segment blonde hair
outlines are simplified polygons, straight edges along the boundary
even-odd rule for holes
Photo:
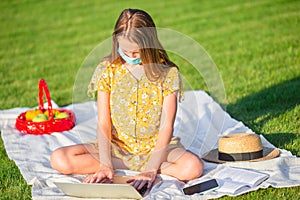
[[[164,77],[167,73],[170,67],[174,67],[179,68],[172,62],[171,62],[166,52],[162,46],[158,38],[157,33],[154,22],[149,14],[144,11],[136,9],[125,9],[120,15],[116,23],[114,28],[112,46],[112,50],[111,54],[107,57],[111,63],[120,61],[125,62],[120,56],[117,52],[118,46],[118,37],[122,36],[131,41],[135,43],[139,46],[139,50],[140,56],[142,63],[145,67],[144,70],[147,77],[150,81],[162,81]]]

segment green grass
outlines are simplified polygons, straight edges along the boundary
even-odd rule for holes
[[[280,148],[284,148],[299,156],[300,142],[300,40],[300,2],[296,0],[263,0],[241,1],[237,0],[215,1],[182,0],[164,1],[157,0],[147,1],[43,1],[16,1],[2,0],[0,4],[0,109],[6,109],[16,107],[29,107],[37,105],[37,83],[40,78],[44,78],[47,82],[51,92],[52,99],[62,106],[72,103],[73,87],[79,68],[86,57],[99,43],[110,37],[117,17],[124,8],[132,7],[144,9],[149,12],[154,19],[158,27],[172,29],[191,37],[201,45],[213,59],[223,79],[227,98],[227,111],[235,118],[242,121],[257,133],[262,134],[272,143]],[[1,139],[0,146],[0,199],[31,199],[31,193],[14,162],[8,159]],[[278,189],[268,188],[240,196],[235,199],[293,199],[299,195],[299,187]],[[172,59],[178,64],[183,75],[193,89],[207,89],[204,79],[184,60],[171,54]],[[221,199],[231,199],[229,196]]]

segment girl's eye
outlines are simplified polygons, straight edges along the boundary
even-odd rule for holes
[[[130,53],[130,51],[123,50],[125,51],[122,52],[126,53]]]
[[[138,52],[134,51],[126,51],[125,49],[124,53],[130,53],[134,54]]]
[[[121,49],[123,53],[130,53],[135,54],[140,52],[136,50],[131,51],[129,50],[128,50]]]

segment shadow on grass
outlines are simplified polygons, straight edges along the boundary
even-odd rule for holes
[[[235,118],[242,121],[244,123],[255,132],[258,133],[268,121],[294,109],[298,105],[300,104],[300,77],[292,79],[263,90],[245,97],[239,100],[236,103],[227,105],[227,111]],[[298,146],[299,148],[300,134],[298,133],[289,133],[270,133],[264,134],[267,140],[277,147],[287,149],[294,155],[300,156]]]
[[[264,125],[267,121],[293,109],[295,106],[300,104],[300,77],[298,77],[287,81],[273,86],[251,95],[245,97],[239,100],[236,103],[227,105],[227,111],[235,118],[242,121],[247,125],[252,128],[258,129]]]
[[[293,155],[300,156],[299,148],[298,147],[300,139],[300,134],[294,133],[269,133],[264,135],[264,137],[271,143],[275,146],[280,148],[283,149],[288,149]]]

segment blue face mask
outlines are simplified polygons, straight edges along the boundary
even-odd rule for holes
[[[125,55],[120,48],[119,46],[118,50],[117,50],[120,55],[128,64],[135,65],[141,64],[141,62],[142,62],[140,58],[131,58]]]

